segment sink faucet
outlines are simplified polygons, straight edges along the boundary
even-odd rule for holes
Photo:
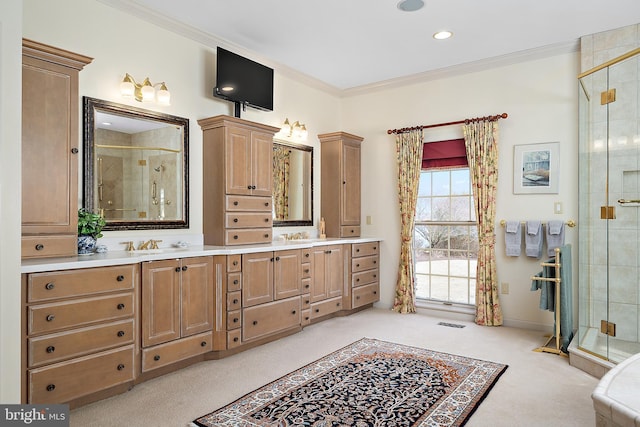
[[[150,240],[151,245],[150,249],[159,249],[158,245],[156,244],[162,242],[162,240]]]
[[[146,250],[148,249],[150,244],[151,244],[152,240],[148,240],[150,241],[144,242],[140,244],[138,249],[141,250]]]

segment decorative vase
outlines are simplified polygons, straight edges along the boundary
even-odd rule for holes
[[[90,255],[95,252],[97,240],[93,237],[89,235],[79,235],[78,238],[78,255]]]

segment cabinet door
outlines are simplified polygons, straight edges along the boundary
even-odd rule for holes
[[[226,159],[226,194],[234,194],[245,195],[252,194],[251,161],[251,131],[244,129],[232,127],[228,127],[226,131],[225,145]]]
[[[273,165],[273,135],[255,132],[252,135],[251,169],[252,177],[252,195],[267,196],[271,197],[272,193],[272,185],[273,175],[272,171]]]
[[[198,257],[196,258],[186,258],[181,260],[181,304],[182,308],[181,317],[181,336],[184,337],[213,329],[213,261],[211,257]]]
[[[361,181],[360,146],[350,144],[346,142],[343,145],[343,160],[342,164],[343,186],[343,190],[341,196],[341,220],[342,225],[359,225],[361,213],[361,194],[360,185]]]
[[[278,251],[274,253],[275,257],[274,268],[274,299],[278,300],[286,298],[300,295],[301,289],[301,254],[300,250],[289,250],[285,251]]]
[[[265,252],[266,253],[243,254],[242,259],[243,282],[242,295],[242,306],[247,307],[273,301],[273,280],[274,258],[273,252]]]
[[[326,276],[325,278],[327,290],[327,297],[330,298],[342,295],[344,286],[344,252],[342,244],[328,247],[326,266]]]
[[[180,271],[179,262],[175,260],[144,262],[142,268],[142,346],[145,347],[169,341],[180,337]]]
[[[326,247],[313,248],[312,254],[311,271],[312,269],[311,280],[311,302],[315,302],[323,300],[327,298],[326,279],[326,260],[328,248]]]

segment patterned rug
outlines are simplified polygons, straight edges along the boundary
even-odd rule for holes
[[[465,423],[508,366],[500,364],[367,338],[364,338],[316,361],[248,394],[223,408],[196,419],[192,425],[204,427],[238,426],[312,426],[316,427],[341,426],[363,427],[368,426],[461,426]]]

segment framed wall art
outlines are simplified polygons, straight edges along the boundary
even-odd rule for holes
[[[514,145],[513,172],[513,194],[558,194],[559,162],[559,142],[552,142],[550,143],[542,143],[518,145]]]

